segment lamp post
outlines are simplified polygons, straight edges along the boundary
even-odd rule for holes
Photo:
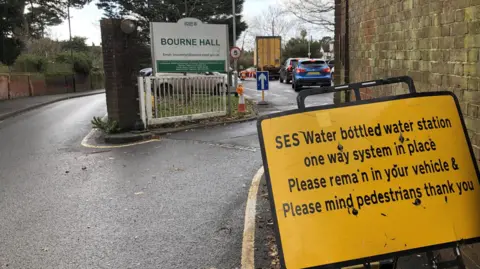
[[[72,70],[73,69],[74,63],[73,53],[72,42],[71,25],[70,12],[70,0],[68,0],[67,11],[68,20],[69,30],[69,34],[70,50],[70,54],[72,66]],[[73,92],[76,92],[76,87],[75,74],[74,72],[72,76],[73,88]]]
[[[232,4],[233,24],[233,47],[236,47],[236,9],[235,4],[236,6],[235,0],[232,0]],[[235,91],[237,88],[238,80],[237,59],[234,59],[234,79],[233,84]],[[231,113],[230,100],[230,94],[228,94],[228,99],[229,97],[228,103],[229,101],[228,107],[229,105],[229,114]],[[229,91],[227,88],[227,93],[229,93]]]

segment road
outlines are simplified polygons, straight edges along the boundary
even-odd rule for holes
[[[269,81],[270,90],[265,92],[265,99],[270,105],[260,107],[261,111],[261,114],[273,113],[283,111],[295,109],[297,108],[297,104],[296,100],[298,93],[291,88],[291,84],[284,84],[277,81]],[[306,106],[318,106],[333,103],[333,93],[323,94],[306,97]],[[245,97],[256,100],[256,101],[261,100],[261,91],[256,91],[256,81],[252,79],[248,79],[242,82],[245,90]]]
[[[6,120],[0,123],[0,208],[0,250],[0,268],[234,268],[240,267],[241,247],[245,204],[251,179],[261,165],[254,122],[170,135],[157,142],[130,147],[109,149],[83,149],[80,143],[90,130],[90,120],[95,116],[105,116],[105,95],[97,95],[59,102]]]

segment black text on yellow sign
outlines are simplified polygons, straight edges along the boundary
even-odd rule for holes
[[[264,162],[276,217],[285,268],[304,268],[334,264],[346,264],[366,258],[471,239],[476,241],[480,236],[480,192],[478,172],[455,97],[451,93],[443,93],[411,95],[367,103],[302,112],[288,112],[262,118],[259,122],[259,132]]]

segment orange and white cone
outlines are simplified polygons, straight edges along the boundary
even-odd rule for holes
[[[246,111],[245,102],[244,95],[242,94],[240,95],[239,96],[239,101],[238,108],[238,112],[243,113],[247,112]]]
[[[244,91],[243,86],[242,84],[238,84],[236,90],[239,96],[238,112],[243,113],[247,112],[246,111],[245,104],[244,94],[243,96]]]

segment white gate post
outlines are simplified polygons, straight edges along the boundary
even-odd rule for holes
[[[146,84],[145,82],[146,104],[146,110],[147,122],[147,126],[151,124],[150,123],[153,117],[152,110],[152,97],[151,88],[152,90],[151,83],[151,79],[150,77],[146,77],[145,80]]]
[[[146,114],[145,107],[145,103],[144,78],[142,77],[138,77],[138,82],[137,80],[138,86],[139,105],[140,117],[141,119],[145,129],[147,128]]]

